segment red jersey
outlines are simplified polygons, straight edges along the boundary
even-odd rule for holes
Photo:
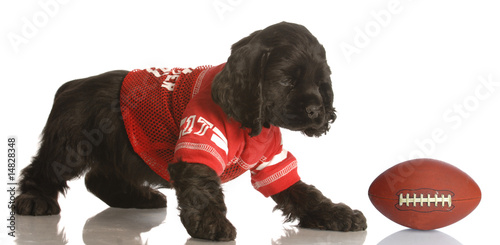
[[[122,85],[120,97],[120,104],[125,127],[130,141],[135,151],[155,172],[166,180],[170,179],[167,168],[168,164],[179,161],[204,164],[213,169],[220,177],[223,183],[233,179],[247,171],[251,172],[251,184],[266,197],[281,192],[300,180],[297,171],[297,162],[294,156],[282,148],[281,133],[278,127],[263,128],[258,136],[252,137],[248,135],[249,129],[242,128],[240,123],[228,118],[219,106],[213,102],[211,95],[211,84],[215,75],[223,69],[224,64],[212,67],[162,69],[152,68],[144,70],[133,70],[125,78]]]

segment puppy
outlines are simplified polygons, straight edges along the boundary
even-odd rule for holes
[[[39,151],[30,164],[22,172],[19,188],[21,193],[15,200],[15,211],[22,215],[51,215],[60,213],[57,197],[68,189],[67,181],[85,174],[85,183],[89,191],[113,208],[166,208],[166,197],[155,188],[175,188],[178,201],[181,221],[192,237],[213,240],[233,240],[236,236],[236,230],[226,217],[226,209],[221,184],[237,177],[247,171],[251,171],[251,182],[254,188],[277,203],[275,209],[281,210],[287,221],[299,220],[300,227],[340,231],[357,231],[367,229],[366,220],[362,213],[343,204],[334,204],[313,186],[303,183],[297,173],[297,162],[291,153],[282,148],[280,127],[318,137],[326,133],[336,118],[330,76],[331,72],[326,60],[325,49],[304,26],[283,22],[255,32],[234,44],[227,63],[211,67],[136,70],[132,71],[113,71],[87,78],[71,81],[61,86],[55,96],[53,107],[44,130]]]

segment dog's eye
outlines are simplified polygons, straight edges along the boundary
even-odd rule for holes
[[[279,81],[279,83],[283,86],[290,87],[288,86],[293,86],[294,84],[292,79],[290,78],[286,78],[284,79]]]

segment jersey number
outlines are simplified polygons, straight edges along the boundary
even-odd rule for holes
[[[192,115],[181,120],[180,124],[181,128],[179,138],[192,133],[197,136],[203,136],[207,133],[208,129],[211,129],[211,133],[210,140],[221,149],[228,153],[228,144],[227,139],[221,131],[210,122],[204,118],[200,116]],[[197,131],[193,133],[194,130],[198,130]]]

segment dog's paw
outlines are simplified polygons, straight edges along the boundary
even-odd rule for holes
[[[15,198],[15,204],[14,208],[16,213],[22,215],[32,215],[36,216],[45,215],[54,215],[60,213],[60,208],[56,200],[52,198],[34,194],[24,193]]]
[[[149,194],[148,199],[146,202],[148,206],[145,208],[165,208],[167,205],[167,200],[165,195],[157,190],[152,189]]]
[[[207,209],[200,211],[195,210],[191,211],[181,210],[181,220],[185,227],[188,233],[194,238],[204,239],[208,240],[219,241],[230,241],[236,239],[236,229],[226,217],[223,213],[218,210],[207,210],[211,208],[207,208]]]
[[[353,214],[351,218],[352,221],[351,226],[349,230],[352,231],[362,231],[367,229],[367,225],[366,218],[361,211],[357,210],[353,210]]]
[[[367,226],[366,219],[362,212],[358,210],[353,210],[346,205],[341,203],[342,204],[333,204],[333,206],[328,205],[328,207],[321,208],[315,212],[306,216],[301,218],[299,225],[300,227],[317,229],[337,231],[359,231],[366,230]]]

